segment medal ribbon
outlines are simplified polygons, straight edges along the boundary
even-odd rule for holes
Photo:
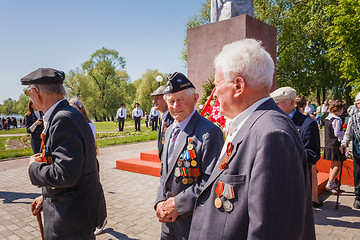
[[[218,195],[219,199],[222,195],[224,190],[223,188],[224,188],[223,182],[219,181],[218,181],[215,191],[215,193]]]
[[[234,147],[232,143],[230,141],[227,145],[226,155],[218,167],[218,168],[220,171],[226,169],[228,165],[228,161],[231,154],[233,150],[233,146]]]
[[[196,177],[196,178],[200,176],[201,174],[199,168],[195,168],[194,171],[194,177]]]
[[[195,151],[193,150],[189,150],[191,151],[188,151],[190,155],[191,159],[195,159],[196,157]]]
[[[181,175],[182,177],[186,177],[187,175],[186,169],[187,168],[183,167],[181,169]]]
[[[45,155],[45,135],[46,137],[45,133],[41,133],[40,135],[41,139],[41,143],[42,157],[42,162],[47,162]]]
[[[230,184],[225,184],[224,189],[222,193],[224,196],[225,197],[230,200],[231,198],[232,200],[235,196],[233,186]]]

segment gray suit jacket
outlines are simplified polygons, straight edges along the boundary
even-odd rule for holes
[[[91,234],[95,229],[106,218],[106,212],[105,201],[102,187],[100,183],[97,164],[95,143],[92,132],[87,121],[78,110],[70,106],[66,100],[59,103],[50,117],[48,124],[46,135],[46,155],[52,157],[53,164],[34,162],[29,167],[29,174],[32,184],[38,186],[42,186],[42,193],[44,197],[43,209],[44,213],[44,231],[46,239],[77,239]]]
[[[213,169],[220,154],[224,139],[222,131],[214,124],[208,120],[200,116],[199,112],[195,112],[191,119],[183,131],[178,135],[177,144],[174,150],[172,159],[168,159],[167,152],[168,154],[169,140],[174,124],[173,124],[166,130],[165,137],[164,151],[162,152],[161,163],[163,169],[155,203],[155,210],[157,202],[164,201],[170,197],[175,197],[175,204],[180,215],[174,223],[163,224],[162,229],[165,233],[173,232],[179,238],[187,238],[190,228],[192,213],[195,205],[195,201],[202,188],[208,179]],[[178,183],[175,181],[174,170],[177,164],[177,160],[179,156],[187,147],[189,138],[193,139],[193,143],[196,154],[197,168],[199,168],[201,175],[196,183],[186,185],[181,182],[182,178],[181,176]],[[171,168],[167,167],[167,161],[170,161]]]
[[[196,202],[189,239],[275,239],[280,240],[315,239],[314,223],[311,200],[311,189],[307,169],[307,164],[304,152],[304,148],[298,133],[291,119],[280,110],[272,99],[270,99],[258,107],[246,121],[232,141],[234,148],[230,157],[228,168],[221,171],[216,167],[199,196]],[[214,205],[214,201],[217,196],[215,191],[218,181],[234,186],[235,198],[231,200],[234,208],[231,212],[225,211],[223,207],[218,209]],[[224,201],[224,195],[220,198]]]

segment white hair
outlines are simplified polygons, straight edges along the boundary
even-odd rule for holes
[[[360,100],[360,92],[356,94],[358,95],[355,96],[355,101]]]
[[[185,88],[185,93],[191,96],[193,96],[195,93],[195,88],[187,88],[186,90]],[[163,97],[166,102],[167,99],[167,95],[171,95],[173,93],[166,93],[168,94],[164,94]]]
[[[264,87],[268,93],[269,92],[273,82],[274,66],[274,62],[269,53],[265,50],[260,41],[248,38],[225,45],[219,55],[216,56],[214,63],[216,69],[220,68],[224,75],[225,81],[231,82],[237,77],[243,77],[246,83],[252,87]]]
[[[39,84],[37,85],[35,84],[30,86],[37,88],[39,91],[39,92],[43,93],[47,95],[48,94],[61,94],[65,96],[66,95],[66,91],[63,85],[61,84]]]

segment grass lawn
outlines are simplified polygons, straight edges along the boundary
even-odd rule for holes
[[[145,141],[156,140],[158,135],[157,131],[151,131],[151,128],[146,128],[145,126],[141,126],[142,131],[138,132],[134,132],[134,122],[130,121],[125,121],[125,128],[123,132],[118,132],[118,124],[113,122],[95,122],[97,129],[97,145],[99,148],[109,146]],[[20,128],[16,129],[12,129],[7,131],[0,131],[0,156],[0,160],[18,157],[32,156],[32,150],[30,144],[30,135],[23,136],[19,136],[3,137],[1,135],[6,134],[13,134],[26,133],[25,128]]]

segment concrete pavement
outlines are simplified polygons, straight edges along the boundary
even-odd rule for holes
[[[104,233],[98,236],[97,239],[160,239],[160,224],[157,220],[153,209],[153,205],[158,185],[158,178],[151,176],[128,172],[115,169],[115,160],[136,157],[142,152],[156,150],[156,141],[129,144],[105,148],[101,148],[99,156],[101,181],[104,189],[107,204],[108,220]],[[36,218],[30,212],[30,202],[42,192],[39,188],[31,185],[27,171],[27,159],[18,159],[0,162],[0,239],[41,239]],[[360,239],[360,210],[352,209],[353,199],[353,187],[343,186],[346,191],[340,198],[341,203],[338,210],[334,209],[336,196],[324,194],[319,197],[326,201],[321,209],[314,209],[317,239]]]

